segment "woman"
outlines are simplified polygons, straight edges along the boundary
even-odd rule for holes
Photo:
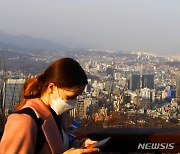
[[[22,92],[23,99],[22,102],[18,108],[19,111],[9,116],[7,121],[2,139],[0,145],[0,153],[15,154],[29,154],[36,153],[49,154],[51,153],[56,154],[65,153],[63,154],[80,153],[87,153],[99,151],[96,147],[87,149],[97,142],[89,139],[85,140],[83,144],[79,144],[78,141],[74,147],[69,149],[69,144],[67,134],[67,111],[75,107],[76,103],[76,97],[82,93],[87,83],[87,77],[84,71],[81,67],[78,62],[72,59],[68,58],[64,58],[56,61],[47,68],[43,73],[36,77],[30,79],[25,82],[23,91]],[[34,118],[26,113],[23,113],[22,111],[30,108],[35,114],[35,118]],[[42,120],[40,126],[39,123],[36,119]],[[81,146],[77,149],[77,143]],[[84,144],[86,148],[82,148]]]

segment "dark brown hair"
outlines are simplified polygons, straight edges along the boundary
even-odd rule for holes
[[[27,99],[36,98],[41,96],[45,91],[48,86],[49,83],[54,83],[57,87],[66,89],[70,89],[74,87],[77,87],[85,85],[89,82],[87,82],[87,77],[84,71],[78,62],[70,58],[65,58],[57,60],[50,65],[43,73],[34,78],[27,79],[24,85],[24,87],[22,91],[22,98],[26,100]]]

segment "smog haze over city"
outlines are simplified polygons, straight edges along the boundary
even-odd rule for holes
[[[150,52],[160,54],[179,54],[180,46],[180,33],[179,29],[180,25],[180,1],[178,0],[125,0],[91,0],[87,1],[81,0],[30,0],[26,1],[22,0],[0,0],[0,29],[12,35],[20,35],[25,34],[37,38],[43,38],[68,47],[71,48],[90,48],[108,50],[121,51],[125,52],[140,51]]]
[[[76,60],[84,70],[87,76],[87,84],[82,94],[76,97],[75,108],[68,110],[69,114],[69,126],[72,126],[73,120],[77,120],[79,124],[76,128],[78,135],[74,134],[78,139],[86,138],[89,133],[97,131],[112,129],[117,133],[126,133],[125,137],[118,137],[117,143],[118,147],[129,149],[129,143],[134,139],[131,128],[135,130],[138,140],[145,137],[144,130],[156,136],[155,129],[166,131],[166,129],[170,130],[178,135],[180,126],[180,36],[180,0],[0,0],[0,135],[2,134],[4,127],[9,116],[16,112],[17,106],[26,107],[23,89],[30,83],[33,88],[32,92],[33,98],[43,94],[44,90],[43,85],[47,85],[46,80],[46,69],[55,60],[67,57]],[[128,146],[119,146],[120,141],[127,139]],[[31,84],[31,77],[37,85]],[[34,88],[39,94],[34,96]],[[68,69],[62,70],[72,71],[68,64]],[[77,75],[71,72],[72,78]],[[177,138],[179,147],[179,137],[173,134]],[[115,129],[121,129],[119,132]],[[172,137],[167,136],[169,140]],[[129,132],[130,136],[126,136]],[[58,79],[59,82],[63,81]]]

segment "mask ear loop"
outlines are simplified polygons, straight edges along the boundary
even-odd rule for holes
[[[57,86],[56,87],[56,93],[58,96],[59,97],[60,97]]]
[[[60,95],[59,92],[57,85],[56,88],[58,97],[62,99],[63,100]]]

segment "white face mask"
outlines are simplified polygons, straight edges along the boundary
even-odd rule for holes
[[[75,108],[76,104],[76,100],[64,100],[59,96],[59,98],[55,100],[52,99],[52,95],[50,96],[51,102],[53,104],[50,105],[51,107],[56,113],[58,115],[62,114],[62,113],[67,111],[73,108]],[[57,94],[59,95],[59,93]]]

